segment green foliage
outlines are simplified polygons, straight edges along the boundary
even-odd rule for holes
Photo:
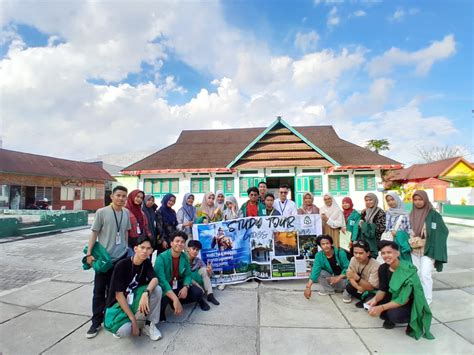
[[[374,151],[375,153],[379,153],[379,151],[389,150],[390,148],[390,144],[388,140],[386,139],[372,139],[367,141],[366,148],[367,148]]]

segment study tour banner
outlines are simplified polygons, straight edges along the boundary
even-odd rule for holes
[[[274,216],[241,218],[233,220],[207,224],[198,224],[193,226],[193,234],[202,244],[201,257],[204,263],[212,263],[213,275],[211,279],[213,284],[227,284],[243,282],[251,278],[257,278],[261,280],[273,280],[307,278],[310,274],[317,249],[316,238],[322,231],[320,215],[300,215],[291,217]]]

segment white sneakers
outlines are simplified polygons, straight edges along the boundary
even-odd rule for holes
[[[144,329],[143,327],[143,332],[149,336],[149,337],[152,341],[156,341],[162,338],[162,335],[158,328],[152,323],[149,324],[151,325],[145,325]]]
[[[316,292],[321,296],[334,295],[335,293],[335,291],[330,291],[323,290]]]

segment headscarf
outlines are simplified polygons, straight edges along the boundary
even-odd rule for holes
[[[320,213],[322,214],[324,213],[329,219],[336,220],[338,219],[340,213],[342,213],[342,212],[334,198],[331,194],[325,194],[322,198],[329,197],[332,199],[332,203],[330,207],[325,204],[324,203],[320,209]]]
[[[194,194],[190,193],[186,193],[183,198],[182,207],[187,216],[189,220],[193,220],[196,215],[196,207],[187,204],[187,201],[190,196],[193,196],[194,198]]]
[[[388,196],[390,196],[395,200],[397,204],[396,208],[391,208],[390,206],[387,212],[388,212],[393,216],[399,216],[408,215],[408,213],[403,202],[399,196],[395,191],[390,191],[385,198]]]
[[[226,196],[225,201],[225,205],[227,202],[231,202],[234,206],[234,208],[232,209],[226,209],[227,215],[232,218],[237,218],[238,216],[238,211],[239,211],[237,199],[233,196]],[[227,212],[228,211],[230,212]]]
[[[219,195],[223,195],[225,199],[225,197],[225,195],[223,190],[217,190],[215,194],[215,207],[221,209],[219,210],[224,211],[225,205],[225,200],[224,201],[224,202],[220,204],[217,202],[217,198]]]
[[[154,231],[154,225],[153,223],[155,219],[155,216],[156,204],[154,204],[150,207],[146,206],[147,201],[148,201],[155,196],[152,195],[145,195],[142,206],[142,210],[147,218],[148,222],[148,224],[153,231]]]
[[[425,203],[422,208],[416,208],[414,204],[413,205],[412,210],[409,216],[410,221],[412,229],[416,237],[421,235],[426,218],[429,212],[433,207],[429,200],[428,196],[426,192],[422,190],[417,190],[413,193],[413,197],[418,196],[422,198]]]
[[[378,205],[378,197],[373,193],[367,193],[364,197],[364,199],[369,196],[374,202],[374,207],[365,209],[365,221],[368,223],[373,223],[373,221],[376,215],[382,210]]]
[[[342,203],[347,203],[351,206],[347,209],[342,209],[344,215],[346,224],[349,217],[353,211],[353,202],[351,198],[349,197],[344,197],[342,201]]]
[[[208,206],[207,204],[207,200],[210,195],[216,195],[212,192],[206,192],[204,196],[200,208],[199,206],[199,211],[206,215],[212,220],[214,217],[215,212],[216,208],[213,206]]]
[[[136,196],[140,193],[142,193],[144,197],[145,196],[144,192],[138,189],[137,189],[130,192],[127,198],[127,202],[125,207],[134,215],[137,220],[141,230],[144,231],[144,216],[140,205],[135,204],[134,200]]]
[[[303,196],[303,204],[298,210],[299,214],[319,214],[320,212],[319,208],[313,203],[312,205],[308,207],[304,205],[304,199],[309,195],[314,202],[314,196],[310,192],[306,192]]]
[[[163,220],[166,224],[175,226],[177,223],[176,212],[171,208],[167,205],[170,199],[173,197],[176,199],[175,195],[171,194],[167,194],[162,198],[161,203],[160,211],[163,217]]]

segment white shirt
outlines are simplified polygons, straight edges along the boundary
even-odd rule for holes
[[[285,217],[292,216],[296,216],[297,214],[297,208],[295,202],[291,200],[286,199],[283,203],[280,199],[276,199],[274,202],[273,207],[274,208],[279,211],[281,215]]]

